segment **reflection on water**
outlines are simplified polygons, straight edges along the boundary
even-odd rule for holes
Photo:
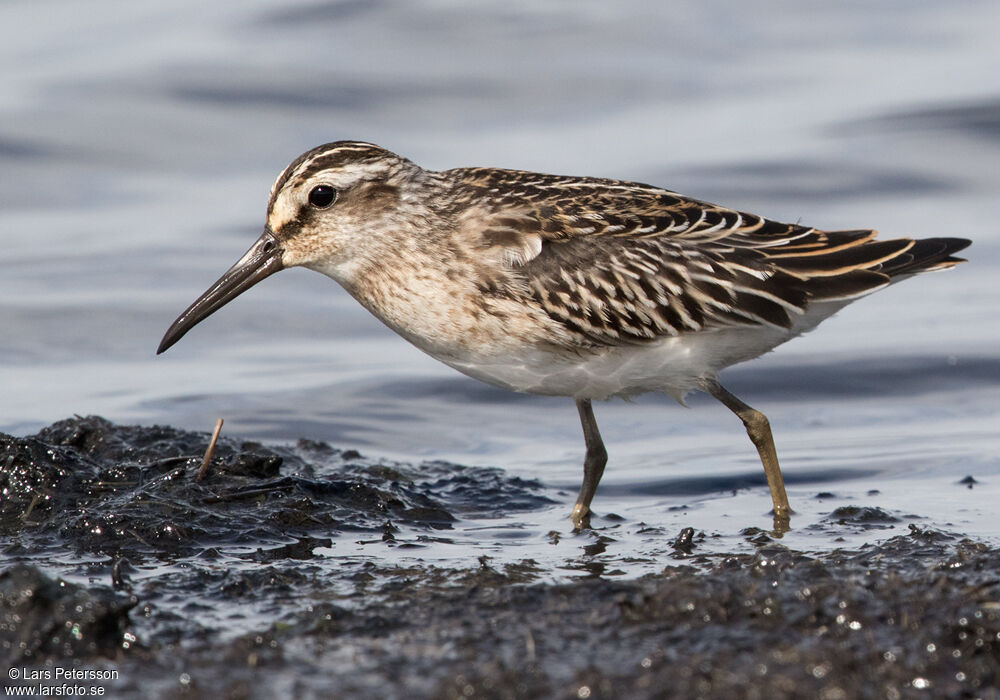
[[[256,238],[270,181],[291,158],[312,145],[340,138],[372,139],[431,168],[484,164],[636,179],[778,218],[833,228],[879,227],[887,235],[963,235],[974,239],[969,264],[947,274],[921,276],[862,301],[776,353],[727,373],[732,389],[770,416],[796,508],[811,522],[836,507],[812,497],[824,490],[839,499],[947,520],[960,507],[959,528],[987,530],[984,512],[1000,481],[1000,358],[995,279],[1000,260],[1000,233],[992,221],[1000,184],[995,34],[1000,8],[978,3],[873,6],[826,8],[681,2],[662,9],[637,3],[540,6],[529,3],[277,2],[124,6],[108,1],[90,3],[86,19],[39,4],[13,3],[0,8],[0,113],[0,219],[5,247],[1,262],[0,429],[24,434],[74,413],[207,430],[223,415],[230,435],[287,442],[302,436],[405,460],[446,459],[540,478],[568,502],[579,482],[583,445],[570,401],[512,395],[479,385],[435,363],[381,327],[328,279],[301,271],[281,273],[211,318],[163,358],[152,354],[166,325]],[[671,538],[684,526],[736,533],[769,509],[755,454],[737,421],[702,396],[686,411],[661,396],[596,406],[612,459],[595,507],[626,519],[603,524],[612,531],[662,526]],[[562,520],[563,502],[523,529],[538,538]],[[953,485],[968,473],[981,481],[970,493]]]
[[[944,107],[920,108],[877,117],[857,125],[858,130],[873,126],[889,132],[901,130],[924,131],[938,131],[943,130],[964,132],[969,137],[978,140],[986,138],[996,139],[1000,137],[1000,100],[991,95],[989,98],[966,102],[957,101]],[[844,131],[851,129],[852,125],[845,125]]]

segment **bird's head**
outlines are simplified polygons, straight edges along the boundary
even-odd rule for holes
[[[180,339],[188,330],[258,282],[286,267],[302,266],[322,272],[348,286],[362,264],[391,242],[389,238],[419,215],[419,204],[413,194],[425,172],[413,163],[375,145],[351,141],[339,141],[314,148],[297,158],[279,175],[270,193],[265,230],[243,256],[218,280],[174,321],[163,337],[156,353],[162,353]]]

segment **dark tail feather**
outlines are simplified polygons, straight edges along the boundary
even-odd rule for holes
[[[868,242],[864,241],[827,254],[798,255],[780,259],[779,264],[784,270],[800,277],[798,288],[806,292],[813,301],[832,301],[856,298],[888,285],[893,279],[918,273],[951,268],[965,260],[951,255],[970,245],[971,241],[957,238],[931,238],[922,240],[898,239]]]
[[[963,258],[953,257],[953,254],[965,248],[971,244],[971,240],[958,238],[930,238],[917,240],[905,253],[884,262],[880,266],[873,269],[893,277],[923,272],[948,269],[966,260]]]
[[[817,255],[798,256],[781,259],[779,265],[786,271],[796,274],[812,277],[829,277],[841,275],[856,270],[866,270],[879,271],[880,266],[888,264],[906,254],[912,246],[908,239],[892,239],[875,241],[854,245]]]

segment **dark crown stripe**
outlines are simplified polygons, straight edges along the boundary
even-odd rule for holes
[[[300,175],[307,177],[323,170],[362,160],[382,157],[390,153],[375,145],[357,141],[336,141],[318,146],[304,153],[290,163],[279,176],[272,189],[268,204],[269,212],[279,192],[284,188],[291,178]]]

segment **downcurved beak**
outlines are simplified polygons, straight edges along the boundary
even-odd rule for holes
[[[282,269],[282,247],[270,229],[266,229],[241,259],[237,262],[218,280],[176,319],[166,332],[157,349],[157,354],[162,353],[178,341],[194,326],[248,289],[267,277]]]

